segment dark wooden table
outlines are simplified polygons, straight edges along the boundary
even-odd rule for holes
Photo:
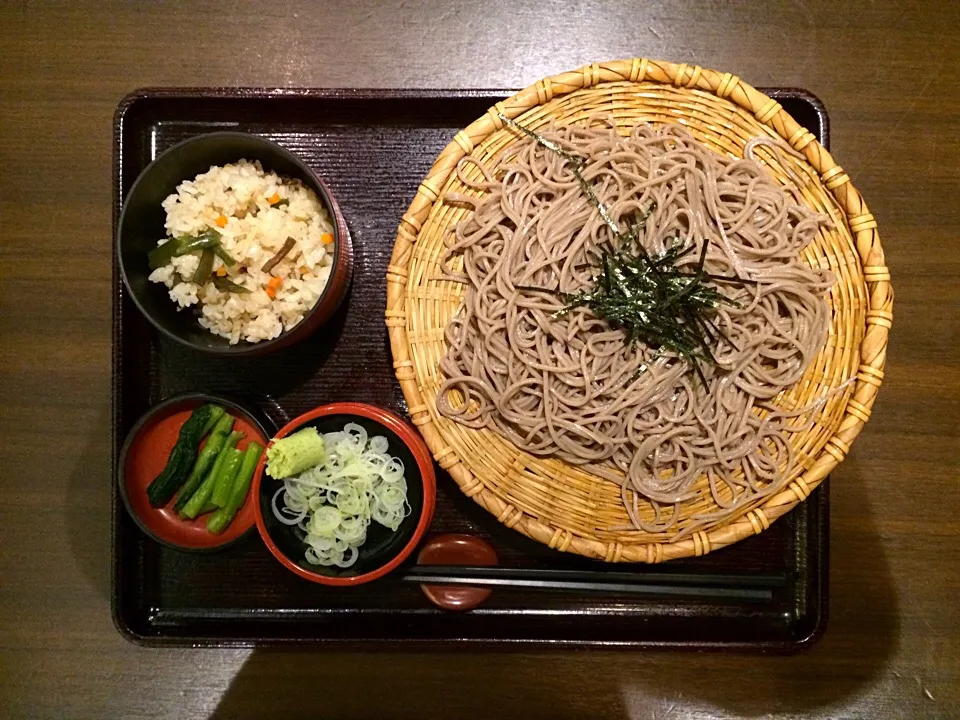
[[[950,0],[905,3],[735,2],[564,2],[414,3],[395,0],[377,3],[241,2],[2,4],[0,19],[0,407],[0,716],[61,718],[462,717],[692,718],[729,717],[960,718],[960,543],[958,465],[960,406],[960,90],[960,6]],[[146,85],[433,87],[516,87],[590,61],[635,55],[691,62],[736,73],[754,85],[804,86],[823,98],[833,119],[833,149],[879,220],[898,299],[886,380],[869,426],[832,479],[832,615],[826,637],[807,654],[791,657],[571,652],[556,653],[350,654],[247,650],[144,650],[118,636],[109,615],[110,135],[112,109],[127,90]]]

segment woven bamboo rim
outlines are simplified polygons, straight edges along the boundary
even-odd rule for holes
[[[688,65],[636,58],[590,65],[540,81],[490,108],[486,114],[458,133],[438,157],[402,219],[387,273],[386,319],[395,368],[411,416],[439,465],[451,475],[462,491],[507,526],[553,548],[611,562],[655,562],[705,554],[761,532],[807,497],[845,457],[869,417],[882,380],[892,316],[893,294],[875,219],[845,172],[807,129],[801,126],[775,101],[733,75]],[[516,137],[502,120],[499,113],[534,129],[552,121],[570,125],[597,114],[612,116],[624,130],[640,121],[682,123],[700,140],[717,151],[739,157],[747,140],[762,134],[783,139],[807,160],[783,159],[803,182],[801,193],[811,208],[831,215],[837,228],[824,232],[803,252],[807,263],[832,270],[838,278],[828,297],[833,316],[828,340],[799,383],[777,401],[783,408],[803,408],[854,376],[857,381],[843,392],[830,395],[812,428],[791,438],[797,459],[795,469],[782,490],[718,525],[707,525],[682,536],[691,513],[717,507],[710,496],[684,507],[679,524],[668,534],[616,529],[630,523],[621,504],[619,487],[559,461],[532,457],[491,431],[467,429],[438,414],[434,398],[442,378],[438,365],[445,349],[443,329],[460,304],[464,287],[441,279],[438,261],[444,251],[443,238],[468,211],[442,202],[448,191],[466,192],[453,170],[466,153],[489,160]],[[781,183],[797,185],[776,157],[761,146],[756,153]]]

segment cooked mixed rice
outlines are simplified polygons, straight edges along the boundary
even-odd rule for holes
[[[259,162],[242,161],[215,168],[184,182],[162,204],[166,214],[166,237],[157,244],[162,245],[174,238],[199,236],[212,230],[219,234],[220,248],[235,264],[228,266],[219,256],[215,256],[209,279],[193,282],[201,257],[200,251],[171,258],[169,263],[151,272],[149,280],[167,285],[171,299],[182,308],[199,305],[199,325],[235,344],[241,341],[254,342],[272,339],[296,325],[316,303],[329,279],[334,247],[333,228],[328,213],[316,194],[297,180],[286,179],[263,170]],[[263,269],[290,242],[294,244],[272,268]]]

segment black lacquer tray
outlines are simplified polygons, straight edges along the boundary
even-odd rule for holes
[[[393,576],[354,589],[324,588],[299,579],[274,560],[255,534],[220,554],[198,556],[163,547],[143,535],[113,493],[113,610],[117,627],[131,639],[147,644],[217,646],[288,643],[337,647],[381,645],[451,648],[491,645],[555,646],[559,644],[791,652],[813,643],[825,627],[827,602],[828,488],[822,484],[806,502],[761,534],[704,557],[668,563],[669,572],[753,573],[783,577],[770,602],[710,601],[498,589],[482,607],[469,613],[444,613],[428,603],[417,586]],[[405,414],[404,400],[394,376],[384,323],[385,273],[398,222],[430,165],[453,135],[510,92],[493,90],[450,91],[210,89],[141,90],[122,100],[115,117],[114,223],[126,192],[143,169],[160,151],[189,136],[229,128],[264,135],[297,153],[322,175],[338,198],[354,239],[356,262],[351,294],[331,324],[308,341],[265,358],[208,358],[159,337],[126,296],[114,272],[113,399],[114,460],[125,436],[142,411],[165,397],[182,391],[201,390],[243,398],[279,423],[320,404],[345,400],[371,403]],[[486,537],[496,548],[504,567],[602,570],[604,565],[546,548],[502,526],[468,498],[440,470],[436,513],[430,533],[463,532]],[[827,146],[827,116],[819,100],[802,90],[764,89]],[[662,569],[617,565],[611,570],[655,573]]]

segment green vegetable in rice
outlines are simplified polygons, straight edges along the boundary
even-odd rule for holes
[[[180,255],[180,250],[186,241],[186,238],[180,237],[174,237],[150,251],[148,254],[148,265],[151,270],[155,270],[169,264],[173,257]]]
[[[225,277],[215,276],[212,279],[214,285],[219,291],[246,294],[252,292],[245,287],[234,282]]]
[[[236,264],[236,260],[223,248],[221,244],[218,243],[211,248],[218,258],[228,267],[232,267]]]
[[[208,248],[203,250],[196,270],[193,276],[193,282],[200,284],[206,282],[212,273],[215,256],[213,250]]]
[[[168,264],[173,258],[208,249],[215,249],[219,247],[220,235],[211,229],[195,237],[181,236],[172,239],[148,252],[148,265],[153,271]]]

